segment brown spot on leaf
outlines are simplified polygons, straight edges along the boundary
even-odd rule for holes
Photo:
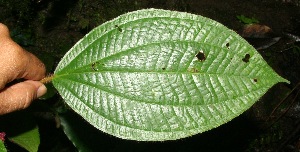
[[[93,62],[91,66],[92,70],[97,71],[98,71],[97,64],[100,64],[98,62],[94,62],[94,64]]]
[[[255,77],[253,80],[255,83],[258,82],[258,81]]]
[[[189,72],[194,73],[198,73],[199,71],[199,70],[195,68],[192,68],[188,69]]]
[[[246,63],[249,62],[250,56],[249,54],[246,54],[244,58],[241,60]]]
[[[196,54],[197,59],[202,62],[203,61],[207,58],[206,57],[203,51],[202,50],[200,51]]]
[[[162,68],[162,70],[166,70],[166,68]]]

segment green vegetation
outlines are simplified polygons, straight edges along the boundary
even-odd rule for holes
[[[154,141],[173,140],[190,136],[215,128],[229,121],[251,107],[270,87],[279,82],[289,82],[276,74],[266,63],[256,50],[238,35],[217,22],[204,17],[190,14],[154,9],[148,9],[125,14],[94,29],[82,39],[62,58],[53,75],[53,84],[68,105],[92,125],[109,134],[126,139],[144,141]],[[237,85],[231,86],[233,78]],[[211,31],[209,35],[204,34],[207,30]],[[213,84],[208,86],[208,79]],[[229,90],[238,90],[233,93]],[[218,36],[218,42],[214,41]],[[189,110],[189,114],[184,112]],[[219,35],[220,30],[223,34]],[[229,34],[231,38],[227,39]]]
[[[251,18],[247,17],[243,15],[239,15],[237,16],[236,16],[239,21],[244,24],[252,24],[259,23],[259,20],[253,17]]]
[[[33,0],[22,0],[10,1],[0,0],[0,21],[10,26],[12,38],[26,49],[34,53],[46,64],[48,73],[53,73],[57,64],[65,54],[74,44],[88,32],[100,25],[124,13],[134,10],[145,8],[162,7],[171,10],[181,10],[198,14],[211,14],[207,10],[199,8],[199,12],[194,9],[190,9],[188,4],[181,0],[176,0],[176,3],[167,4],[172,7],[166,7],[166,1],[152,1],[144,2],[136,1],[131,3],[125,0],[111,1],[91,1],[79,0],[75,1],[67,0],[41,0],[37,1]],[[77,80],[76,77],[83,79],[80,82],[85,82],[87,88],[92,89],[95,85],[82,78],[82,74],[87,71],[94,74],[103,74],[103,70],[112,70],[107,73],[113,75],[112,69],[120,73],[130,69],[119,69],[126,68],[116,63],[119,68],[115,67],[108,67],[109,63],[121,61],[127,57],[132,57],[136,55],[146,55],[145,61],[151,57],[156,58],[140,52],[133,53],[131,52],[109,57],[106,61],[93,54],[89,54],[90,60],[75,60],[83,65],[82,69],[63,67],[73,72],[79,72],[77,75],[74,73],[74,77],[70,75],[62,75],[61,73],[68,72],[61,69],[56,70],[54,77],[54,83],[56,83],[62,96],[67,102],[61,99],[52,83],[47,84],[48,94],[41,98],[42,101],[34,102],[30,108],[9,118],[11,120],[18,120],[17,118],[34,121],[29,121],[30,127],[24,130],[16,128],[13,132],[18,133],[17,136],[22,135],[29,135],[22,141],[13,141],[14,136],[7,134],[5,143],[10,149],[12,144],[17,144],[25,148],[30,151],[36,151],[36,146],[46,150],[50,144],[52,151],[60,151],[65,148],[67,144],[75,145],[78,151],[97,151],[101,148],[106,147],[119,151],[124,150],[124,145],[128,144],[134,147],[139,147],[132,143],[144,144],[144,142],[133,142],[125,140],[119,140],[107,135],[96,129],[82,118],[73,113],[71,100],[67,96],[67,91],[62,92],[61,84],[65,83],[68,91],[73,93],[74,89],[67,81]],[[265,61],[261,60],[260,56],[257,52],[253,52],[253,48],[248,46],[246,42],[241,45],[249,49],[251,53],[245,52],[238,53],[234,52],[221,56],[216,55],[219,46],[222,51],[234,49],[233,42],[241,43],[238,41],[231,41],[225,43],[224,39],[212,39],[215,37],[208,37],[207,43],[216,43],[216,48],[208,45],[203,48],[208,50],[197,50],[190,58],[193,64],[185,69],[183,67],[176,69],[177,66],[170,63],[163,65],[157,69],[150,69],[156,74],[160,76],[165,73],[169,73],[168,81],[180,82],[181,86],[185,86],[178,75],[183,75],[184,70],[188,73],[186,77],[198,77],[204,68],[208,69],[208,62],[214,63],[213,59],[219,60],[224,59],[224,63],[229,61],[226,55],[233,58],[229,60],[240,63],[240,66],[248,64],[257,68],[252,61],[257,61],[266,65]],[[160,138],[159,140],[170,140],[190,136],[218,126],[218,125],[230,120],[222,121],[230,113],[226,110],[224,116],[216,110],[214,114],[215,118],[210,121],[218,120],[214,124],[207,121],[209,127],[190,132],[186,131],[187,128],[180,126],[176,128],[176,124],[168,126],[169,128],[159,130],[163,132],[168,129],[173,131],[177,129],[183,132],[182,136],[176,135]],[[105,25],[108,30],[119,37],[126,35],[130,27],[122,25],[117,22],[112,22],[112,26]],[[284,136],[280,131],[279,137],[270,135],[256,137],[253,146],[263,143],[268,143],[270,138],[278,140]],[[256,77],[252,79],[249,76],[249,83],[258,85],[258,91],[264,82],[270,87],[279,81],[285,81],[282,79],[271,82],[259,81],[264,78]],[[11,126],[16,126],[20,125],[19,121],[14,121],[17,123],[8,123],[5,115],[0,117],[0,132],[8,132],[4,127]],[[118,105],[109,105],[116,110],[111,110],[110,116],[105,115],[100,111],[97,115],[104,116],[103,120],[113,119],[120,122],[119,115],[114,115],[118,110]],[[260,23],[255,17],[249,18],[241,15],[236,18],[244,24]],[[167,104],[169,100],[167,94],[158,90],[151,90],[152,97],[165,97]],[[256,96],[250,96],[254,99],[246,99],[250,104],[246,106],[241,106],[240,113],[250,107],[263,93]],[[155,49],[161,53],[156,56],[161,61],[165,61],[164,57],[169,57],[162,50],[164,45],[159,43],[160,47]],[[154,136],[149,139],[140,139],[137,135],[127,136],[118,136],[122,138],[138,140],[157,140]],[[276,58],[274,66],[279,63],[283,64],[279,58],[285,55],[272,52],[271,57]],[[134,99],[133,94],[121,92],[114,88],[112,96],[108,97],[116,98],[117,95],[123,93],[130,96]],[[95,105],[82,97],[79,102],[87,103],[85,108],[92,107],[93,109]],[[123,82],[125,77],[134,82],[137,75],[131,76],[126,74],[117,83]],[[223,94],[218,90],[208,85],[212,91],[216,91],[215,95],[224,100]],[[213,78],[204,73],[207,79],[198,79],[207,82],[212,79],[219,83],[221,81]],[[295,45],[290,53],[299,55],[299,46]],[[197,139],[197,135],[196,138],[189,138],[184,140],[180,140],[174,143],[179,145],[192,139]],[[94,93],[104,88],[107,84],[103,84],[95,87]],[[31,142],[24,146],[21,143],[28,140],[26,138],[35,139],[35,142]],[[227,21],[235,24],[237,21],[235,16],[236,11],[230,14],[234,21]],[[84,117],[99,129],[102,125],[95,125],[94,119]],[[146,106],[140,108],[146,110],[150,107],[151,103],[141,102],[137,104],[145,103]],[[240,89],[229,89],[244,91],[249,88],[234,86]],[[172,50],[176,52],[177,47],[172,43]],[[136,43],[123,43],[119,46],[123,46]],[[287,75],[286,73],[279,70],[275,67],[280,74]],[[185,106],[196,109],[191,103]],[[225,34],[230,33],[227,28],[223,29]],[[83,115],[89,115],[80,110],[76,110]],[[110,145],[113,138],[113,143],[117,145],[116,148]],[[102,131],[109,132],[109,128],[102,128]],[[237,75],[237,79],[243,79],[243,75]],[[178,47],[182,49],[184,45],[193,46],[187,43]],[[36,136],[36,129],[39,129],[39,137]],[[231,96],[237,97],[242,94],[237,93]],[[72,143],[65,143],[61,141],[70,140]],[[224,75],[232,80],[232,75]],[[189,122],[196,125],[200,121]],[[208,100],[213,103],[221,100]],[[135,125],[137,126],[144,127],[142,123]],[[160,125],[168,124],[164,120]],[[264,20],[258,15],[254,15],[259,19]],[[163,29],[171,29],[174,27],[170,26]],[[220,21],[216,16],[210,17]],[[147,113],[142,113],[146,116],[152,116]],[[231,114],[230,119],[237,116]],[[88,35],[98,35],[93,32]],[[145,63],[141,61],[136,66]],[[165,117],[171,117],[175,115],[166,115]],[[269,69],[268,73],[275,73]],[[117,133],[113,132],[112,135],[117,136]],[[222,14],[224,19],[229,18]],[[146,77],[156,80],[155,77]],[[162,109],[168,106],[161,105]],[[225,108],[230,105],[223,104]],[[188,82],[193,81],[190,79],[186,79]],[[133,113],[128,110],[128,115]],[[31,150],[28,146],[35,147]],[[86,78],[92,78],[90,74]],[[120,100],[122,104],[126,103],[122,100]],[[125,125],[131,125],[128,121]],[[33,130],[35,130],[33,134],[29,133]],[[148,146],[154,146],[151,142]],[[157,121],[151,120],[150,122],[159,122]],[[148,69],[145,66],[142,70]],[[178,107],[185,107],[178,104]],[[229,26],[226,22],[221,22]],[[165,85],[169,82],[161,83]],[[174,117],[177,122],[178,117]],[[160,126],[156,126],[157,131]],[[211,49],[213,52],[206,51]],[[175,56],[176,60],[180,57]],[[63,58],[62,62],[67,61]],[[251,88],[256,86],[249,85]],[[93,114],[88,116],[95,117]],[[296,59],[289,61],[298,61]],[[77,101],[75,105],[80,104]],[[86,93],[89,91],[82,90]],[[215,104],[211,105],[216,108]],[[174,69],[176,73],[174,77]],[[111,127],[119,127],[113,125]],[[74,83],[74,86],[79,82]],[[234,105],[229,106],[234,108]],[[229,11],[223,10],[227,13]],[[262,92],[268,91],[266,89]],[[154,143],[156,145],[161,143]],[[132,64],[137,62],[131,62]]]

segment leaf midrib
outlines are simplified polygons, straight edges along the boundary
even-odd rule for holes
[[[120,97],[123,98],[133,101],[138,101],[136,102],[140,101],[139,103],[151,104],[160,105],[167,105],[165,104],[157,104],[157,102],[144,102],[144,101],[131,98],[126,97],[128,96],[123,96],[123,94],[121,93],[117,93],[109,90],[102,87],[99,87],[99,85],[96,85],[92,83],[85,83],[79,80],[70,79],[68,78],[61,77],[59,78],[67,81],[77,82],[77,83],[85,85],[95,87],[93,88],[98,88],[98,89],[106,92]],[[248,94],[252,93],[259,90],[270,87],[265,85],[260,85],[260,87],[256,87],[258,88],[254,90],[254,89],[250,91],[248,90],[246,94]],[[245,94],[239,94],[233,98],[231,99],[234,99],[244,96]],[[181,106],[190,106],[192,105],[185,104],[181,104]],[[222,100],[222,101],[216,102],[214,103],[219,103],[224,101]],[[202,104],[198,105],[196,106],[201,106]],[[176,106],[174,105],[168,105],[171,106]],[[209,105],[211,104],[206,104]],[[252,79],[251,77],[250,79]],[[226,101],[228,101],[227,99]],[[203,105],[205,105],[204,103]]]

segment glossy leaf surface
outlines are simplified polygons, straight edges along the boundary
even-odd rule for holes
[[[197,15],[179,12],[153,9],[148,9],[127,13],[94,29],[76,44],[63,58],[57,67],[52,81],[54,85],[69,106],[95,127],[109,134],[125,139],[149,141],[173,140],[186,137],[212,129],[221,125],[236,117],[249,108],[271,87],[278,82],[288,82],[273,71],[256,51],[256,50],[237,34],[216,21]]]

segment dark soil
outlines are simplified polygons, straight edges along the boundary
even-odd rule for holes
[[[266,46],[273,37],[281,37],[278,42],[258,51],[273,69],[283,77],[289,80],[292,84],[277,84],[250,109],[242,115],[220,127],[207,132],[177,141],[148,143],[123,140],[101,133],[102,151],[227,151],[284,151],[295,152],[300,151],[300,99],[299,95],[300,71],[300,0],[293,0],[213,0],[142,0],[138,1],[132,0],[114,0],[110,1],[100,0],[16,0],[9,1],[0,0],[0,21],[10,27],[12,38],[25,48],[39,57],[46,63],[49,74],[53,71],[61,57],[80,39],[88,32],[95,27],[124,13],[144,8],[158,8],[188,12],[211,18],[238,32],[243,30],[244,24],[239,21],[236,16],[241,15],[257,19],[259,24],[268,26],[271,30],[273,36],[267,36],[263,39],[251,38],[253,45]],[[74,151],[74,147],[64,134],[61,128],[55,122],[55,113],[45,119],[46,113],[36,116],[40,126],[41,142],[40,151]],[[60,100],[58,94],[44,101],[50,107],[57,107]]]

